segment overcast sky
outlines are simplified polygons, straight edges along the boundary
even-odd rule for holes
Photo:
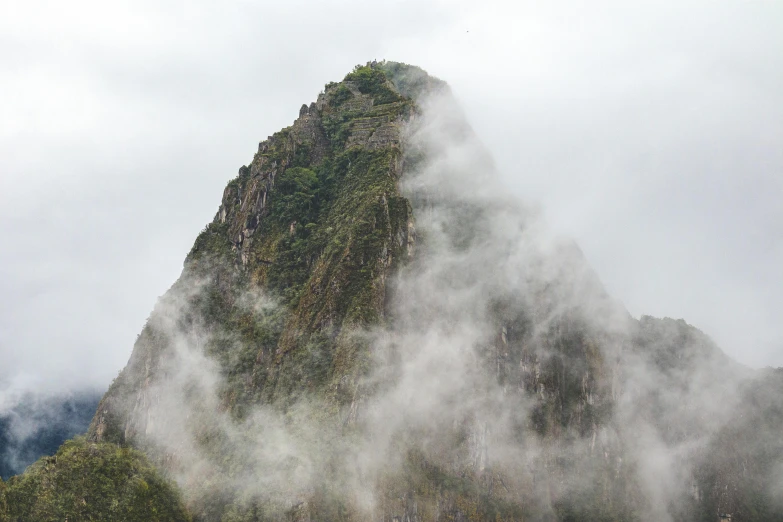
[[[0,0],[0,391],[29,386],[56,391],[85,384],[105,387],[128,360],[133,343],[155,302],[175,280],[196,235],[215,215],[225,183],[251,159],[259,141],[295,120],[301,104],[313,101],[326,82],[341,79],[355,64],[383,58],[416,64],[450,83],[474,127],[493,154],[510,190],[541,207],[557,231],[575,238],[609,290],[634,314],[681,317],[708,333],[735,359],[753,367],[783,365],[783,6],[778,2],[511,2],[483,1],[179,2],[53,2]]]

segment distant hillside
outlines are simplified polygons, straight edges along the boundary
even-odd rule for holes
[[[6,411],[0,411],[0,476],[4,479],[23,472],[25,468],[42,456],[53,455],[64,441],[85,432],[96,409],[101,396],[99,391],[84,391],[65,395],[42,397],[27,393],[15,406]]]

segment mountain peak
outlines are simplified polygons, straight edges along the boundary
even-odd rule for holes
[[[294,123],[260,142],[250,162],[225,186],[215,217],[197,237],[178,280],[156,305],[133,348],[130,360],[102,399],[88,433],[87,448],[135,447],[181,486],[185,504],[197,521],[269,520],[692,520],[730,512],[742,520],[778,513],[774,498],[758,484],[736,487],[740,466],[769,481],[778,470],[763,449],[781,445],[766,432],[741,437],[730,424],[748,400],[756,419],[775,402],[762,391],[775,388],[739,371],[704,335],[684,323],[642,317],[638,322],[607,293],[575,243],[555,237],[540,217],[503,188],[489,154],[467,124],[446,84],[413,65],[375,60],[355,67],[342,81],[328,83],[313,103],[303,104]],[[740,440],[750,441],[739,464],[721,456]],[[767,426],[783,428],[783,416],[775,416]]]

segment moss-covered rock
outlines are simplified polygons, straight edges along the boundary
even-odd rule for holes
[[[98,520],[124,522],[140,521],[183,522],[191,520],[181,500],[177,487],[167,480],[151,465],[143,454],[135,450],[106,443],[88,443],[83,438],[66,442],[54,456],[43,458],[28,468],[23,475],[12,477],[5,485],[0,484],[0,521],[5,510],[5,520],[47,522]]]

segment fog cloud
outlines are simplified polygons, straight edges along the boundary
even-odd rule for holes
[[[311,100],[325,82],[341,78],[354,64],[381,57],[418,64],[451,84],[511,191],[539,207],[558,232],[575,238],[612,295],[624,302],[632,313],[683,317],[709,333],[736,359],[750,365],[780,365],[783,340],[776,313],[783,305],[783,242],[782,187],[783,49],[780,7],[772,4],[721,6],[703,2],[582,5],[484,2],[397,2],[392,5],[348,1],[328,4],[284,3],[189,4],[186,10],[156,3],[5,4],[0,11],[0,233],[4,246],[0,251],[0,384],[57,390],[95,384],[105,386],[122,366],[154,300],[174,281],[195,235],[212,216],[222,189],[259,140],[291,122],[302,102]]]
[[[727,425],[751,372],[729,360],[707,337],[675,320],[633,319],[620,303],[607,294],[578,247],[549,226],[538,211],[507,190],[488,152],[466,124],[459,106],[449,95],[420,100],[423,111],[408,127],[401,191],[414,205],[416,236],[413,259],[394,277],[388,324],[354,334],[366,342],[374,357],[371,372],[355,384],[351,406],[337,415],[322,413],[330,407],[325,397],[303,395],[285,409],[255,404],[238,420],[221,401],[226,376],[216,361],[204,354],[211,339],[241,341],[231,333],[205,327],[189,304],[202,290],[201,281],[189,271],[156,306],[150,324],[155,336],[166,338],[169,351],[135,353],[135,364],[154,371],[131,399],[134,409],[125,432],[173,470],[192,504],[211,503],[225,491],[240,506],[258,501],[272,510],[288,511],[307,502],[324,487],[369,518],[402,508],[396,499],[390,508],[382,484],[408,472],[410,450],[449,477],[498,477],[507,499],[537,514],[551,513],[585,492],[596,502],[595,484],[607,478],[612,487],[639,487],[631,497],[643,520],[679,520],[700,494],[695,472],[720,431]],[[275,301],[256,288],[237,301],[260,325],[279,309]],[[159,369],[142,357],[163,357]],[[540,409],[558,403],[557,414]],[[577,381],[580,389],[565,390]]]

